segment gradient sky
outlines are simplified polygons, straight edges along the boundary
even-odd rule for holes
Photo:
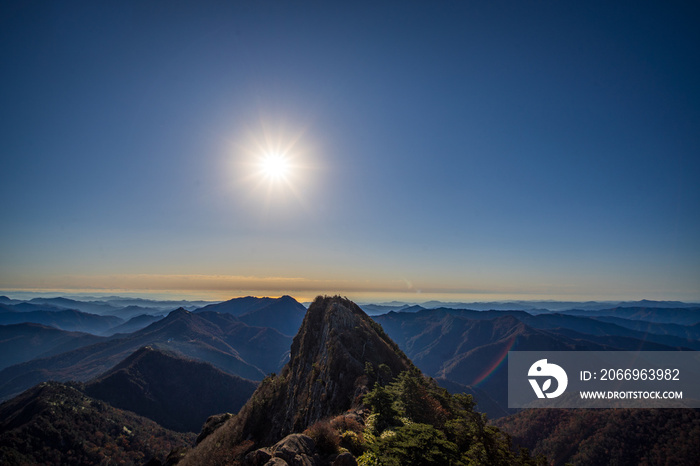
[[[603,299],[700,299],[700,12],[694,2],[270,2],[58,2],[6,1],[0,4],[0,151],[3,177],[0,186],[0,290],[46,290],[135,293],[171,292],[194,298],[223,299],[240,295],[291,295],[306,300],[320,293],[338,293],[354,299],[392,300]],[[257,161],[265,152],[285,151],[292,165],[287,180],[275,183],[259,175]]]

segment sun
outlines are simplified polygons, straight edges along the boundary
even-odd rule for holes
[[[260,159],[260,172],[267,178],[274,181],[279,180],[286,179],[290,170],[290,164],[288,158],[283,155],[277,154],[267,154]]]
[[[315,186],[316,174],[319,169],[316,163],[318,147],[305,139],[305,129],[301,128],[293,132],[285,130],[284,126],[278,127],[262,124],[259,131],[248,127],[248,133],[235,138],[236,142],[231,152],[230,169],[223,173],[234,176],[228,179],[233,187],[242,189],[236,194],[244,194],[244,198],[250,201],[250,206],[265,207],[258,211],[265,214],[273,211],[277,212],[299,206],[310,211],[311,207],[309,199]]]

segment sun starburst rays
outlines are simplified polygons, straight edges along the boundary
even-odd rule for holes
[[[309,186],[314,168],[311,163],[311,149],[306,142],[302,143],[304,131],[300,130],[291,134],[282,128],[273,132],[268,125],[262,125],[262,131],[250,132],[245,144],[239,147],[236,166],[238,177],[237,185],[244,190],[246,203],[260,213],[290,212],[301,206],[307,212],[310,208],[309,199]]]

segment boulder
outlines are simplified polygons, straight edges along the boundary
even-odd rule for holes
[[[313,466],[317,464],[314,457],[315,447],[315,441],[310,437],[303,434],[290,434],[278,442],[270,449],[273,456],[282,459],[291,466]]]
[[[268,448],[262,448],[251,452],[246,455],[244,464],[247,466],[262,466],[268,463],[272,459],[272,455]]]

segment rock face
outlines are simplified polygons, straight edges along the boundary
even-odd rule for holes
[[[379,365],[387,366],[394,375],[411,367],[412,363],[384,333],[380,326],[373,321],[356,305],[350,301],[339,298],[321,298],[316,300],[307,312],[307,316],[292,344],[290,362],[281,375],[288,381],[285,399],[287,408],[281,420],[281,429],[277,436],[298,431],[323,418],[346,411],[363,395],[368,382],[365,365],[371,364],[373,373],[379,372]]]
[[[410,361],[376,323],[351,301],[338,297],[319,297],[310,306],[299,331],[292,343],[290,361],[283,369],[280,375],[266,378],[247,403],[236,416],[208,437],[189,455],[184,464],[201,464],[211,462],[207,454],[224,441],[230,446],[251,440],[255,448],[272,445],[291,434],[300,432],[317,421],[342,413],[360,404],[362,397],[378,377],[389,378],[413,367]]]

